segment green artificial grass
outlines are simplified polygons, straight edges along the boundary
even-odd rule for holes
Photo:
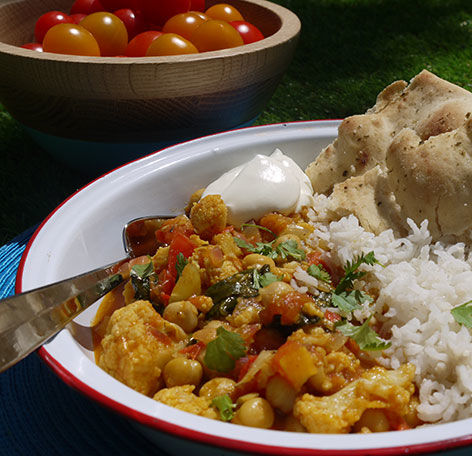
[[[363,112],[375,103],[376,96],[385,86],[398,79],[408,80],[425,68],[446,79],[472,91],[472,3],[468,0],[293,0],[279,0],[274,1],[294,11],[302,20],[302,32],[295,57],[285,77],[266,108],[258,119],[257,124],[329,118],[339,118]],[[65,168],[32,142],[15,121],[0,106],[0,152],[2,159],[0,170],[0,245],[30,226],[40,221],[61,201],[92,178]]]

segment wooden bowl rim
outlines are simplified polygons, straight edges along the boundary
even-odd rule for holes
[[[102,64],[109,65],[147,65],[168,63],[169,64],[187,63],[195,61],[220,59],[222,58],[255,52],[277,46],[293,38],[299,34],[301,27],[301,23],[297,15],[290,10],[282,6],[266,0],[241,0],[245,2],[258,5],[271,11],[277,15],[281,21],[280,29],[272,35],[260,41],[242,46],[226,49],[195,54],[153,57],[100,57],[80,56],[39,52],[0,42],[0,54],[8,54],[35,60],[98,65]]]

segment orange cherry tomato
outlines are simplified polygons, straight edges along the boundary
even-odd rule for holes
[[[163,32],[152,30],[144,32],[137,35],[129,42],[125,52],[125,55],[129,57],[145,57],[150,43],[163,34],[161,33]]]
[[[123,22],[114,14],[106,12],[98,12],[89,15],[80,22],[80,25],[89,31],[95,38],[98,43],[100,50],[102,56],[110,56],[121,55],[125,53],[128,42],[128,36],[126,28]]]
[[[179,35],[189,40],[194,30],[200,26],[204,21],[198,14],[190,13],[181,13],[174,16],[167,21],[164,25],[162,29],[163,33],[174,33]]]
[[[195,10],[192,10],[188,12],[196,15],[200,17],[205,21],[210,19],[210,17],[208,16],[203,12]]]
[[[229,22],[234,21],[244,21],[244,19],[240,12],[234,7],[228,4],[223,3],[219,4],[216,4],[207,9],[205,12],[206,15],[213,19],[222,20]]]
[[[198,49],[188,40],[174,33],[163,33],[160,37],[156,38],[149,46],[145,56],[165,56],[172,55],[191,54],[198,53]]]
[[[44,38],[43,43],[43,48],[44,52],[48,52],[64,54],[91,56],[100,56],[100,49],[96,40],[90,32],[80,25],[62,23],[64,24],[58,24],[49,29]]]
[[[192,42],[200,52],[212,51],[240,46],[244,44],[243,40],[238,31],[227,22],[220,20],[209,20],[202,23],[193,33],[191,39]]]

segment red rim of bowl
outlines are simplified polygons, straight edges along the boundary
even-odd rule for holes
[[[366,454],[378,456],[384,455],[421,454],[472,445],[472,434],[464,436],[427,443],[389,447],[362,449],[328,449],[306,448],[292,448],[256,443],[208,434],[170,423],[127,406],[114,400],[94,389],[72,374],[48,352],[44,345],[36,351],[43,360],[62,381],[90,398],[112,410],[126,417],[151,428],[172,434],[173,436],[200,443],[250,453],[298,456],[306,455],[315,456],[365,456]],[[70,199],[96,181],[124,166],[160,152],[159,150],[111,170],[90,182],[72,194],[53,210],[38,227],[30,239],[21,258],[17,273],[15,290],[17,294],[22,291],[22,279],[24,267],[28,253],[35,239],[47,221]],[[320,122],[339,119],[321,119],[309,121],[295,121],[270,124],[264,126],[294,124],[308,122]],[[263,126],[253,126],[232,130],[237,131],[259,128]],[[209,135],[204,137],[212,137],[224,132]],[[173,146],[187,143],[192,141],[187,141]]]

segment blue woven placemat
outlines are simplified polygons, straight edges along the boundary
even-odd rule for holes
[[[76,456],[89,455],[137,456],[150,455],[168,455],[153,445],[132,427],[127,420],[93,402],[60,381],[41,360],[35,353],[0,375],[0,452],[1,456],[46,455]],[[32,228],[0,248],[0,298],[6,297],[14,293],[16,273],[21,256],[34,229]]]

